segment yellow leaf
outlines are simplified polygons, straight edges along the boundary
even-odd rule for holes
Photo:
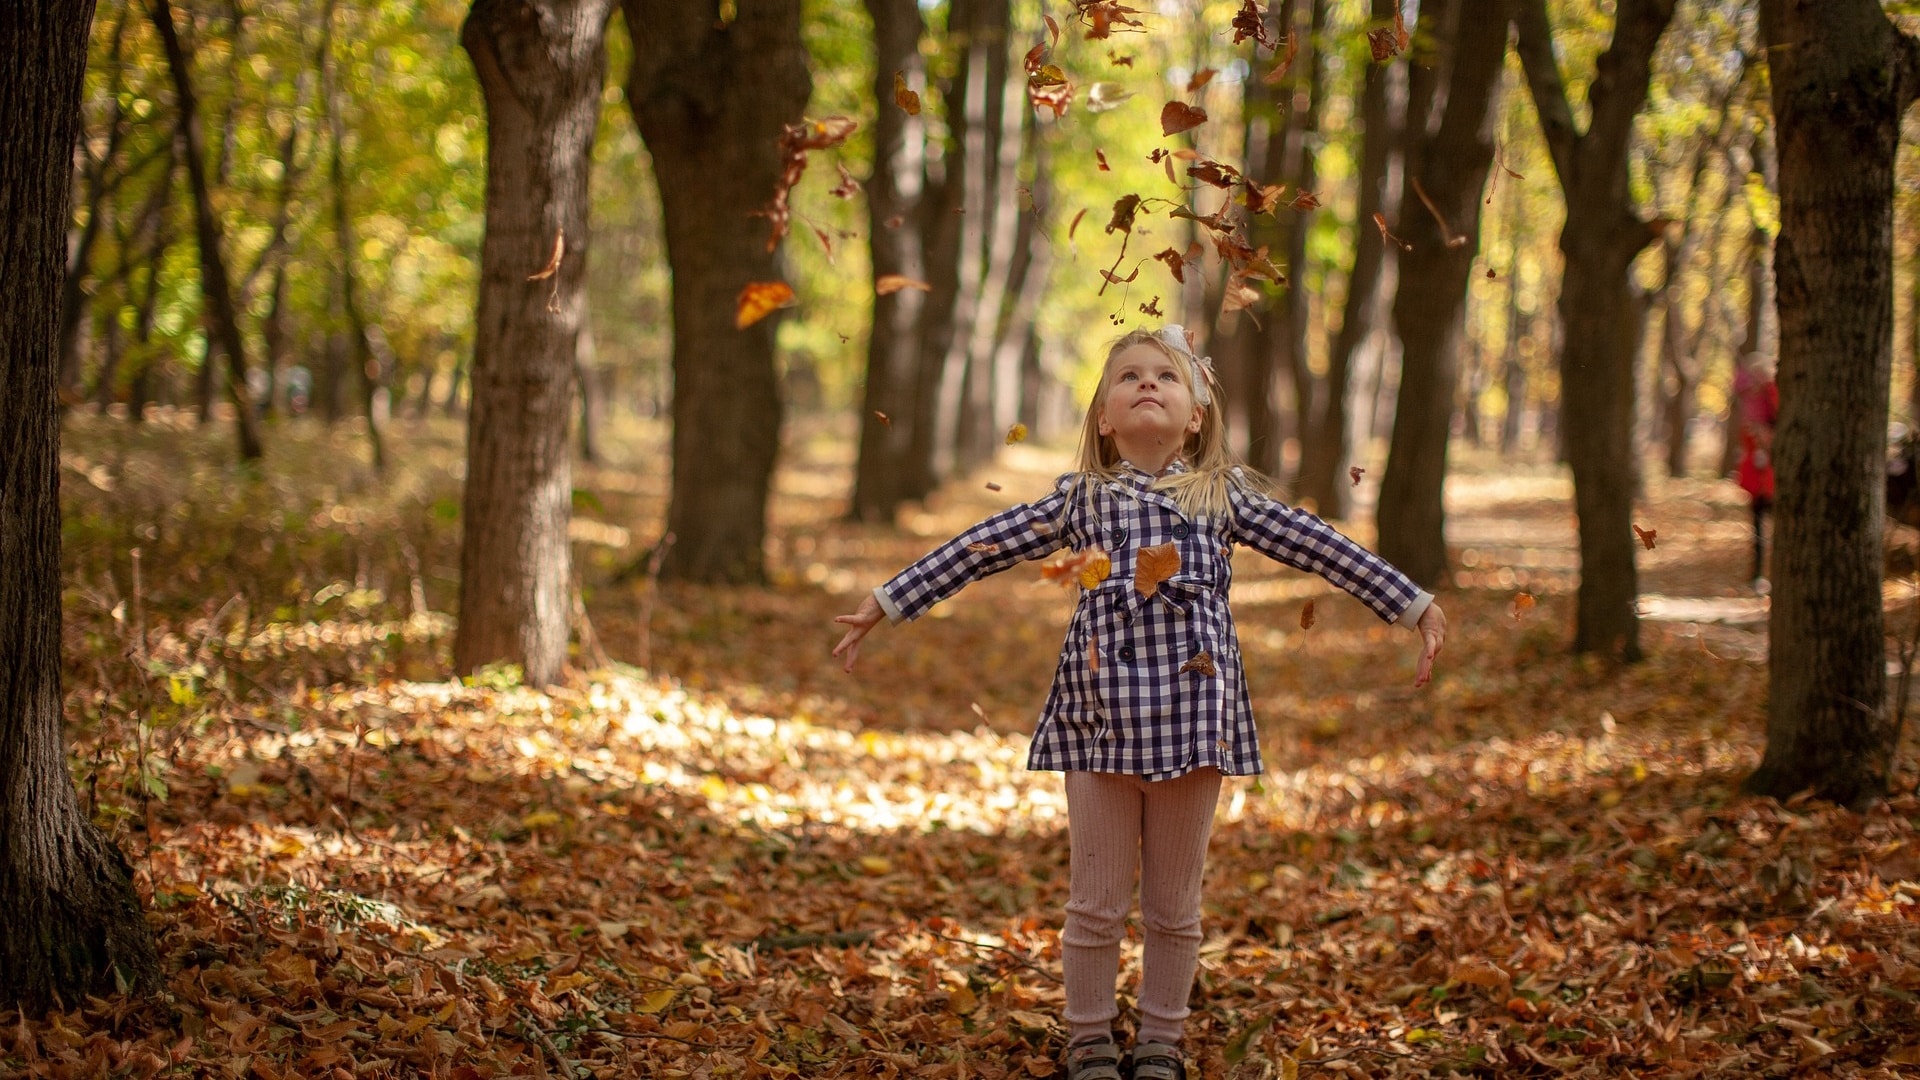
[[[891,862],[887,858],[877,855],[866,855],[859,858],[858,863],[862,872],[870,876],[882,876],[892,872]]]
[[[1091,589],[1111,575],[1111,560],[1104,551],[1095,549],[1080,570],[1079,581],[1083,589]]]
[[[1024,441],[1029,433],[1027,425],[1023,423],[1015,423],[1008,430],[1005,437],[1006,444],[1010,445]]]
[[[553,826],[558,824],[563,820],[560,814],[549,809],[540,809],[527,814],[522,820],[522,825],[529,830]]]
[[[963,984],[953,988],[950,993],[948,1002],[949,1008],[953,1013],[964,1016],[972,1013],[978,1008],[978,1000],[976,995],[969,986]]]
[[[303,854],[307,847],[299,838],[289,835],[279,837],[272,845],[270,850],[273,855],[280,856],[297,856]]]
[[[1423,1043],[1444,1041],[1444,1036],[1439,1032],[1422,1028],[1415,1028],[1406,1033],[1405,1040],[1408,1044],[1416,1045]]]
[[[793,302],[795,294],[791,286],[784,282],[750,282],[742,290],[738,297],[736,311],[736,327],[743,329],[759,321],[777,309],[787,306]]]
[[[672,989],[663,989],[650,992],[643,996],[635,1011],[640,1014],[647,1015],[653,1015],[663,1012],[673,1003],[677,992]]]

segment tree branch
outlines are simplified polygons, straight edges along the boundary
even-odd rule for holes
[[[1563,189],[1570,183],[1574,158],[1581,136],[1576,128],[1564,84],[1552,46],[1551,30],[1545,0],[1511,0],[1512,17],[1518,31],[1517,48],[1541,124],[1542,133]]]

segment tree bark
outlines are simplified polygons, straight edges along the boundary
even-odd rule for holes
[[[1920,89],[1920,41],[1897,32],[1873,0],[1761,0],[1760,20],[1767,51],[1779,157],[1780,226],[1774,259],[1780,331],[1780,413],[1772,449],[1777,484],[1767,748],[1747,790],[1781,798],[1809,788],[1819,797],[1856,808],[1886,794],[1899,734],[1898,718],[1886,710],[1885,650],[1881,583],[1886,429],[1892,354],[1894,169],[1902,114]]]
[[[1559,302],[1564,331],[1560,356],[1562,404],[1559,419],[1574,483],[1580,537],[1581,577],[1576,606],[1575,652],[1608,652],[1631,662],[1641,657],[1636,610],[1637,574],[1632,516],[1636,469],[1632,456],[1635,366],[1644,309],[1629,275],[1633,260],[1658,234],[1634,207],[1629,184],[1629,153],[1635,117],[1647,99],[1653,53],[1673,14],[1676,0],[1621,0],[1611,44],[1599,58],[1589,94],[1591,116],[1586,132],[1577,132],[1552,46],[1545,0],[1517,0],[1515,7],[1523,65],[1568,210],[1560,242],[1566,263]]]
[[[879,105],[873,130],[874,162],[866,184],[871,269],[875,281],[890,274],[925,282],[927,273],[922,242],[921,202],[927,187],[926,124],[893,103],[893,81],[897,72],[915,93],[927,96],[926,63],[918,48],[925,27],[916,0],[865,0],[874,25],[876,66],[873,94]],[[919,289],[902,289],[874,299],[855,479],[849,517],[862,522],[891,522],[900,503],[913,496],[907,481],[915,426],[921,418],[913,405],[920,361],[921,318],[929,297]]]
[[[740,5],[732,22],[716,22],[710,6],[655,0],[625,0],[626,23],[635,37],[628,100],[650,153],[661,192],[664,230],[673,282],[673,481],[666,526],[676,539],[662,563],[662,576],[688,581],[753,583],[763,581],[767,499],[779,444],[782,409],[774,363],[776,315],[740,330],[734,323],[736,299],[747,282],[779,279],[779,265],[767,242],[768,223],[747,213],[767,203],[782,172],[777,143],[785,126],[799,120],[812,86],[800,33],[800,0],[762,0]]]
[[[1302,443],[1299,491],[1316,500],[1321,517],[1344,518],[1350,510],[1352,485],[1347,474],[1350,440],[1349,395],[1355,354],[1376,323],[1380,280],[1387,256],[1385,240],[1372,225],[1374,213],[1398,217],[1397,209],[1387,204],[1390,163],[1401,136],[1390,106],[1389,83],[1392,66],[1372,63],[1364,76],[1360,107],[1363,130],[1355,222],[1355,253],[1349,270],[1341,324],[1329,346],[1327,375]],[[1398,0],[1372,0],[1372,25],[1390,26],[1398,8]]]
[[[67,766],[62,726],[57,351],[74,142],[93,3],[89,0],[20,0],[0,7],[0,37],[15,44],[0,53],[0,114],[8,118],[8,137],[0,146],[0,218],[10,226],[0,233],[0,279],[9,283],[0,303],[0,911],[0,1006],[17,1005],[36,1013],[53,1006],[78,1006],[84,995],[112,993],[118,983],[146,990],[160,981],[154,945],[123,857],[82,813]]]
[[[576,350],[584,306],[591,156],[605,71],[604,37],[614,0],[476,0],[462,29],[462,43],[474,64],[486,106],[488,130],[486,217],[472,374],[458,628],[454,644],[454,665],[462,674],[494,662],[519,663],[529,686],[555,682],[565,662],[570,610],[571,415]]]
[[[209,335],[207,362],[211,363],[217,350],[225,354],[229,370],[228,389],[235,405],[240,457],[246,461],[257,460],[264,453],[247,383],[247,353],[223,250],[222,226],[212,202],[206,167],[206,148],[201,117],[192,83],[191,58],[186,54],[174,23],[169,0],[153,0],[152,20],[162,40],[174,86],[189,183],[194,202],[201,271],[201,284]]]
[[[1399,234],[1409,248],[1400,254],[1393,317],[1402,352],[1399,394],[1377,509],[1379,552],[1427,589],[1440,585],[1447,574],[1443,497],[1450,430],[1459,376],[1466,288],[1478,246],[1482,197],[1493,158],[1498,76],[1506,54],[1507,22],[1468,10],[1462,0],[1422,5],[1417,36],[1443,43],[1437,70],[1414,69],[1406,124],[1405,157],[1409,198],[1403,198]],[[1430,211],[1416,196],[1421,189],[1434,206]]]

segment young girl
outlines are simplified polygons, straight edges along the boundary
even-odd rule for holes
[[[1423,638],[1415,686],[1427,684],[1447,627],[1434,598],[1392,567],[1309,514],[1279,503],[1227,453],[1215,378],[1178,326],[1130,332],[1113,345],[1084,423],[1077,470],[1060,478],[1046,498],[996,514],[925,556],[864,599],[857,612],[834,619],[850,627],[833,651],[851,673],[863,637],[885,616],[894,622],[914,619],[970,582],[1062,549],[1106,552],[1112,572],[1104,578],[1093,556],[1031,748],[1029,769],[1064,771],[1070,831],[1070,894],[1061,941],[1067,998],[1068,1080],[1119,1080],[1123,1063],[1114,1035],[1119,949],[1139,867],[1144,945],[1139,1025],[1130,1068],[1134,1080],[1183,1080],[1187,1071],[1179,1048],[1201,940],[1200,905],[1204,858],[1223,775],[1258,775],[1263,769],[1228,598],[1231,545],[1242,543],[1278,561],[1319,574],[1361,600],[1384,620],[1417,627]]]

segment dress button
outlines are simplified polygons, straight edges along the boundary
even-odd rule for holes
[[[1130,663],[1134,660],[1134,648],[1130,645],[1123,645],[1118,649],[1116,655],[1121,662]]]
[[[1175,539],[1182,540],[1186,539],[1190,533],[1190,527],[1184,522],[1173,525],[1172,534]]]
[[[1123,546],[1126,542],[1128,535],[1126,528],[1115,528],[1110,531],[1109,538],[1109,544],[1110,548],[1117,549]]]

